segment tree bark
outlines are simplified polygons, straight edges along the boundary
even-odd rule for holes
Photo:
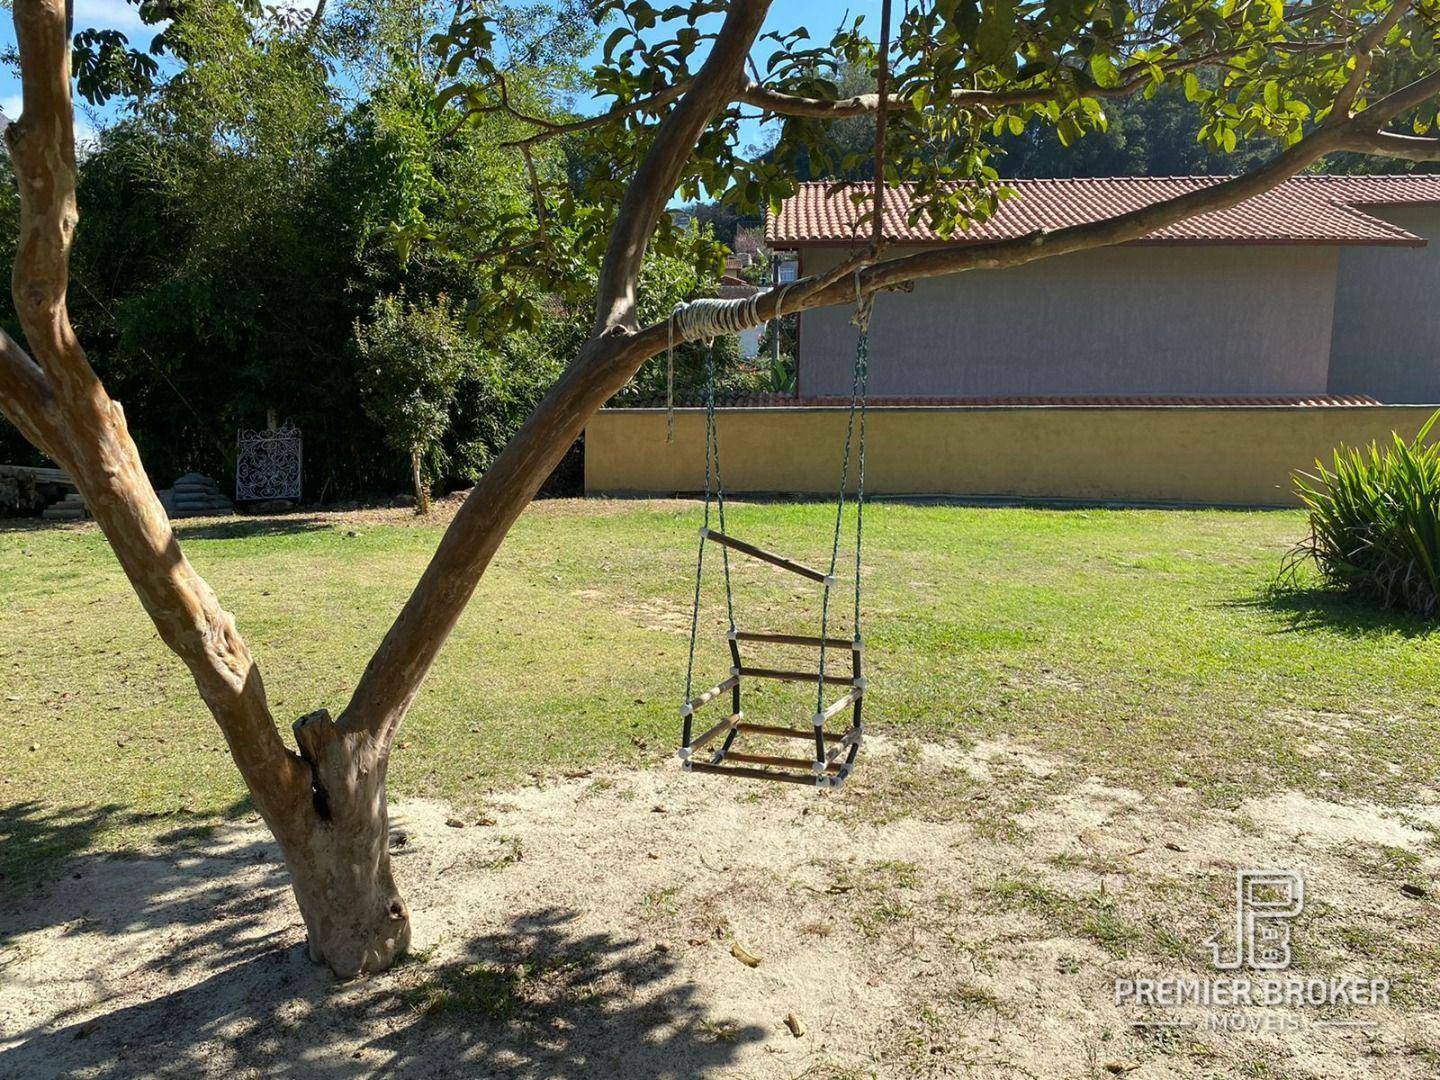
[[[410,462],[413,488],[416,502],[415,507],[417,515],[425,515],[429,513],[431,508],[430,493],[423,476],[421,449],[417,446],[411,450]]]
[[[23,115],[5,131],[21,198],[21,232],[11,281],[15,305],[35,360],[7,336],[0,340],[0,406],[28,438],[70,473],[165,644],[186,663],[206,705],[221,729],[257,810],[279,842],[310,937],[310,954],[342,976],[383,969],[409,944],[409,913],[397,894],[389,866],[384,758],[365,737],[341,738],[326,714],[313,714],[296,724],[301,755],[287,749],[276,730],[259,671],[233,619],[182,552],[142,464],[119,404],[110,399],[73,332],[66,306],[69,255],[76,222],[74,145],[65,0],[17,0],[14,9],[24,100]]]
[[[394,883],[389,856],[388,807],[385,790],[388,756],[367,736],[341,733],[325,710],[304,716],[294,724],[295,739],[313,779],[306,825],[293,840],[294,854],[287,853],[298,903],[307,928],[310,957],[343,977],[384,970],[409,947],[410,933],[409,912]]]

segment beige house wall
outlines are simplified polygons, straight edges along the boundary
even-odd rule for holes
[[[1387,439],[1392,431],[1412,436],[1432,411],[1425,407],[1127,408],[878,408],[869,410],[866,489],[873,494],[987,496],[1255,506],[1292,505],[1291,474],[1330,454],[1338,443],[1361,444]],[[833,493],[838,484],[847,410],[808,408],[728,409],[719,412],[718,427],[726,489],[736,493]],[[586,493],[673,493],[704,489],[704,412],[690,409],[676,410],[674,443],[665,443],[665,410],[602,410],[587,428],[585,448]]]
[[[1052,258],[1006,271],[981,271],[917,282],[912,292],[884,292],[876,298],[871,335],[871,393],[879,395],[914,396],[1233,395],[1322,394],[1330,390],[1329,367],[1338,252],[1334,246],[1155,246],[1121,247]],[[849,395],[855,338],[848,308],[807,311],[800,319],[799,393],[809,396]],[[844,257],[840,248],[816,248],[802,252],[803,274],[828,270]],[[1405,253],[1377,249],[1377,259]]]

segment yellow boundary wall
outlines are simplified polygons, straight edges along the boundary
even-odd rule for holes
[[[935,495],[1257,506],[1295,505],[1290,476],[1343,443],[1354,445],[1389,439],[1392,430],[1410,438],[1438,406],[1156,407],[872,407],[867,424],[867,492],[882,495]],[[726,408],[717,414],[725,488],[736,493],[831,494],[838,485],[848,411],[835,408]],[[704,485],[704,411],[677,409],[674,442],[666,444],[666,413],[662,408],[600,411],[586,430],[585,485],[587,494],[668,494],[701,491]]]

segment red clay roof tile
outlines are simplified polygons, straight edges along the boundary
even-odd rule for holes
[[[1389,176],[1301,176],[1229,209],[1204,214],[1153,233],[1138,243],[1291,243],[1421,245],[1424,239],[1358,208],[1386,204],[1440,203],[1440,175],[1413,174]],[[887,240],[898,243],[966,243],[1005,239],[1102,220],[1222,181],[1224,177],[1108,177],[1100,178],[1010,180],[1015,195],[1003,201],[993,217],[948,240],[935,232],[923,218],[912,224],[908,216],[915,200],[913,188],[905,185],[885,190],[884,225]],[[851,243],[857,239],[859,220],[869,205],[854,202],[855,185],[836,188],[830,183],[806,183],[766,221],[766,242],[777,247],[822,243]],[[859,186],[868,195],[870,185]]]

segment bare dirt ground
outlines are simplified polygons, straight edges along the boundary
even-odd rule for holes
[[[1282,791],[1228,811],[1207,808],[1184,786],[1148,793],[1108,787],[1020,746],[997,742],[963,749],[869,740],[853,783],[833,797],[786,785],[745,785],[687,776],[671,765],[543,782],[469,811],[416,800],[394,807],[396,870],[414,912],[417,956],[385,976],[339,985],[310,963],[272,844],[253,820],[164,838],[142,854],[77,860],[58,883],[0,917],[0,1076],[242,1076],[807,1077],[1434,1077],[1439,1071],[1437,905],[1427,892],[1437,865],[1440,796],[1407,808],[1341,805]],[[1307,910],[1295,929],[1296,973],[1391,979],[1390,1008],[1269,1010],[1294,1030],[1235,1035],[1207,1029],[1208,1012],[1116,1007],[1115,979],[1210,973],[1204,941],[1229,920],[1234,870],[1246,866],[1292,867],[1306,873]],[[1333,1019],[1362,1020],[1373,1027],[1324,1027]],[[1136,1027],[1153,1019],[1181,1020],[1180,1026]]]

